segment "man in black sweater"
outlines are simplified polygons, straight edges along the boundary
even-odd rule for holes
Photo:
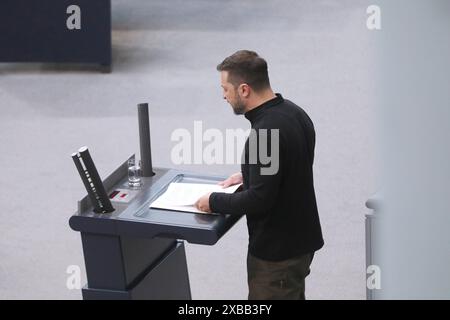
[[[221,183],[225,187],[243,182],[242,190],[233,194],[213,193],[201,197],[196,204],[197,208],[203,211],[227,214],[245,214],[247,218],[249,241],[247,264],[249,292],[249,299],[305,299],[305,279],[309,272],[314,253],[324,245],[319,219],[313,183],[313,167],[315,140],[315,133],[312,121],[303,109],[273,92],[270,86],[266,61],[252,51],[242,50],[233,54],[216,67],[221,73],[221,83],[224,98],[232,107],[235,114],[243,114],[251,122],[252,130],[246,142],[241,172],[233,175]],[[263,150],[270,150],[270,164],[268,154],[264,155]]]

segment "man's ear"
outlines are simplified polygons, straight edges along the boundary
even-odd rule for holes
[[[247,98],[249,97],[251,88],[249,88],[251,87],[247,84],[244,83],[239,86],[239,90],[242,97]]]

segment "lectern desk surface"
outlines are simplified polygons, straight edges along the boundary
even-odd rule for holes
[[[162,238],[183,239],[191,243],[213,245],[238,221],[241,215],[216,215],[198,214],[185,212],[162,210],[148,207],[152,202],[162,194],[171,182],[210,183],[217,183],[225,177],[194,174],[178,170],[161,168],[154,168],[155,175],[151,177],[142,177],[143,185],[138,189],[132,189],[128,188],[127,169],[127,162],[125,162],[103,182],[109,196],[116,190],[127,190],[132,198],[128,203],[122,202],[113,202],[115,211],[109,214],[98,214],[93,211],[87,196],[78,203],[78,212],[71,217],[69,222],[72,229],[80,232],[150,238]]]

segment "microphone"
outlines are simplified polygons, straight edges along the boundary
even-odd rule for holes
[[[145,177],[150,177],[154,175],[152,161],[150,131],[149,116],[148,103],[142,103],[138,105],[138,119],[139,127],[140,147],[142,174]]]
[[[76,152],[71,155],[77,169],[83,182],[87,192],[90,200],[94,208],[94,212],[99,213],[110,213],[115,210],[112,205],[107,195],[103,184],[87,147],[82,147]]]

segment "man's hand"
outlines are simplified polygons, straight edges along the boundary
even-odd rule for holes
[[[212,193],[207,193],[209,194],[206,194],[197,200],[196,204],[195,202],[195,207],[199,210],[204,212],[211,213],[212,212],[209,205],[209,198],[211,194]]]
[[[242,183],[243,181],[242,173],[240,172],[239,172],[232,175],[224,181],[218,183],[224,188],[228,188],[227,187]]]

